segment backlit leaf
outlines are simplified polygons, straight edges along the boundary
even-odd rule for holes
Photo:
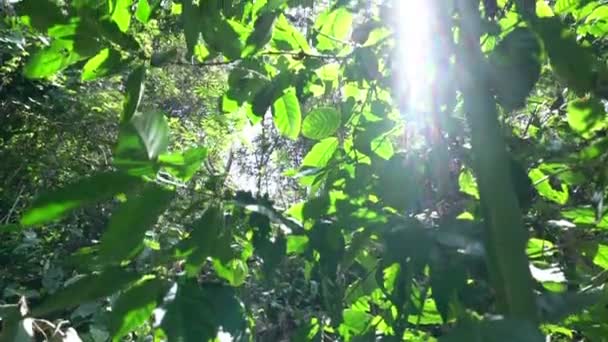
[[[275,124],[281,134],[293,140],[297,138],[300,132],[301,122],[301,118],[300,105],[294,88],[289,88],[284,91],[283,95],[275,101],[272,107],[272,111]]]
[[[585,137],[590,137],[592,132],[605,126],[605,122],[607,115],[603,104],[595,99],[586,100],[580,99],[572,101],[568,105],[567,112],[568,122],[571,128],[578,133]]]
[[[307,166],[321,168],[325,167],[331,159],[336,151],[339,143],[338,139],[334,137],[330,137],[322,140],[313,146],[312,148],[305,157],[302,163],[302,166]]]
[[[306,137],[311,139],[320,140],[333,135],[340,126],[340,114],[336,109],[328,107],[322,107],[312,111],[304,118],[302,129],[302,134]]]
[[[120,63],[120,53],[112,49],[107,48],[102,50],[95,56],[89,59],[83,68],[82,75],[82,80],[87,81],[94,80],[108,75],[118,67]]]
[[[111,18],[118,26],[122,32],[126,32],[130,25],[131,17],[130,8],[132,4],[132,0],[113,0],[115,1],[114,5],[114,9]]]
[[[135,15],[137,19],[138,20],[142,23],[144,24],[148,23],[152,13],[152,8],[148,0],[139,0],[138,2],[137,9]]]
[[[343,7],[340,7],[318,17],[315,27],[318,31],[316,48],[321,51],[330,51],[342,46],[340,42],[348,38],[352,27],[353,14]]]

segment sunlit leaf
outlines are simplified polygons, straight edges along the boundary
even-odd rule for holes
[[[302,166],[309,166],[313,167],[322,168],[326,166],[331,159],[335,153],[338,147],[339,140],[335,137],[331,137],[322,140],[313,146],[312,148],[304,158],[302,162]]]
[[[309,52],[310,47],[304,36],[290,23],[284,15],[279,15],[276,20],[272,37],[271,45],[279,50],[294,51],[300,51]]]
[[[120,57],[120,53],[112,49],[107,48],[102,50],[95,56],[88,60],[86,64],[84,65],[81,77],[83,81],[89,81],[97,79],[108,75],[118,67],[121,61]]]
[[[207,149],[200,147],[189,149],[181,153],[163,154],[159,155],[158,163],[174,176],[184,181],[190,180],[198,170],[199,170],[207,156]]]
[[[135,15],[137,19],[138,20],[142,23],[144,24],[148,23],[152,13],[152,8],[148,0],[139,0],[138,2],[137,9]]]
[[[479,191],[477,185],[476,179],[472,173],[469,169],[466,169],[461,172],[458,180],[460,191],[471,196],[476,199],[479,199]]]
[[[529,173],[530,178],[534,184],[539,194],[543,197],[562,205],[567,203],[569,197],[569,193],[568,186],[562,183],[560,189],[556,189],[551,185],[550,178],[539,169],[532,169]]]
[[[81,59],[81,58],[78,54],[74,52],[74,41],[70,40],[54,39],[51,45],[35,53],[28,61],[24,68],[24,74],[26,77],[36,79],[49,77],[62,70]]]
[[[111,18],[118,26],[122,32],[126,32],[130,25],[131,17],[131,13],[130,9],[133,0],[114,0],[114,9]]]
[[[321,51],[330,51],[342,46],[341,42],[348,38],[352,27],[353,14],[343,7],[338,8],[319,16],[315,25],[317,31],[317,41],[316,48]]]
[[[584,100],[581,99],[575,100],[569,103],[567,108],[568,122],[571,128],[578,133],[585,137],[589,137],[593,131],[605,127],[606,113],[604,106],[602,103],[595,99]]]
[[[301,114],[299,101],[294,88],[288,88],[274,103],[272,107],[272,111],[275,124],[281,134],[291,139],[295,140],[298,136],[300,132],[301,122]]]
[[[326,138],[334,134],[340,125],[340,113],[333,108],[327,107],[321,107],[323,108],[318,108],[308,113],[303,122],[302,133],[305,137],[312,139],[319,140]]]

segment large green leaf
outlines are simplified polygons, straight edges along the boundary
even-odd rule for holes
[[[127,80],[126,85],[126,92],[123,107],[122,121],[125,122],[129,121],[133,116],[137,110],[143,96],[145,81],[146,67],[142,64],[137,67],[132,71]]]
[[[194,52],[195,46],[197,45],[201,32],[202,19],[198,5],[194,4],[194,0],[183,0],[183,7],[181,15],[182,23],[186,42],[188,54],[190,57]]]
[[[243,43],[241,39],[241,35],[235,30],[234,23],[221,16],[217,10],[209,9],[203,13],[205,13],[204,20],[202,25],[201,32],[206,44],[211,50],[222,53],[226,58],[233,60],[239,59],[241,56],[243,48]]]
[[[149,184],[138,194],[134,194],[113,213],[107,230],[103,235],[101,239],[100,252],[100,256],[103,261],[107,263],[114,263],[129,259],[137,253],[143,245],[143,241],[146,231],[151,228],[157,222],[159,217],[167,208],[171,203],[173,192],[164,189],[154,184]]]
[[[304,119],[302,129],[302,134],[306,137],[311,139],[320,140],[333,135],[340,126],[340,114],[336,109],[329,107],[321,107],[323,108],[318,108],[310,112]]]
[[[124,288],[139,277],[136,273],[117,267],[114,267],[103,270],[102,272],[85,276],[81,278],[55,293],[33,309],[32,315],[36,317],[44,316],[62,309],[71,308],[88,301],[111,295],[119,290]]]
[[[343,7],[338,7],[338,8],[319,16],[315,24],[315,28],[317,31],[317,41],[316,48],[320,51],[332,51],[342,46],[343,44],[339,42],[347,39],[352,28],[353,14]]]
[[[109,173],[100,173],[95,175],[70,184],[58,190],[44,194],[37,198],[30,207],[23,215],[20,223],[25,226],[36,225],[51,221],[60,218],[70,211],[81,206],[110,198],[117,194],[129,191],[141,181],[137,178],[120,173],[113,172]]]
[[[222,263],[227,263],[233,258],[233,254],[231,246],[232,239],[232,235],[229,230],[225,228],[223,213],[220,207],[213,205],[206,209],[204,213],[193,225],[193,230],[190,237],[176,246],[176,256],[180,258],[186,258],[185,266],[187,274],[191,276],[197,276],[201,267],[210,256]]]
[[[293,140],[297,139],[300,132],[301,122],[301,114],[299,101],[297,97],[295,88],[289,88],[284,91],[284,94],[275,101],[272,107],[272,111],[275,124],[281,134]]]
[[[152,276],[146,276],[122,293],[113,305],[109,320],[109,324],[110,332],[113,337],[113,341],[120,341],[122,337],[142,325],[149,320],[153,311],[158,305],[162,296],[162,291],[166,286],[166,282]]]
[[[562,182],[561,189],[554,189],[550,182],[550,178],[538,168],[530,170],[529,175],[530,178],[534,184],[539,194],[543,197],[559,204],[563,205],[567,203],[569,198],[569,193],[568,186]]]
[[[153,8],[150,4],[148,0],[139,0],[138,2],[137,9],[135,15],[138,21],[139,20],[142,24],[147,24],[152,14]]]
[[[275,23],[271,44],[275,49],[290,51],[300,51],[309,52],[310,47],[306,39],[287,19],[284,15],[279,15]]]
[[[595,98],[589,99],[580,99],[572,101],[568,104],[567,111],[568,123],[573,130],[585,137],[591,137],[593,132],[601,128],[605,127],[607,115],[603,104]]]
[[[256,20],[254,25],[254,29],[247,39],[246,43],[247,45],[243,53],[244,55],[248,55],[257,51],[265,46],[270,40],[272,36],[273,26],[276,18],[276,14],[272,12],[267,12],[260,15]]]
[[[81,59],[81,56],[74,51],[74,40],[54,39],[51,45],[35,53],[28,61],[24,68],[24,74],[26,77],[36,79],[49,77],[62,70]]]
[[[220,329],[225,333],[230,334],[233,340],[239,340],[244,337],[246,326],[245,316],[242,305],[235,296],[234,291],[230,288],[219,285],[206,285],[201,287],[194,281],[174,285],[170,291],[171,295],[164,306],[165,312],[161,322],[161,326],[167,337],[169,342],[197,342],[214,340]]]
[[[123,32],[127,31],[130,25],[131,19],[131,12],[130,8],[133,0],[114,0],[114,9],[111,18],[117,25],[119,29]]]
[[[302,163],[302,166],[308,166],[312,167],[321,168],[325,167],[331,159],[335,153],[338,147],[339,142],[338,138],[331,137],[322,140],[316,144],[312,148],[305,157]]]
[[[87,61],[83,68],[81,77],[83,81],[89,81],[97,79],[108,75],[117,69],[121,61],[121,57],[120,53],[113,49],[106,48],[102,50],[96,55]]]

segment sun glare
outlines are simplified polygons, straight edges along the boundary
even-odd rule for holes
[[[411,0],[405,1],[397,0],[395,1],[398,44],[398,53],[399,57],[397,61],[402,76],[398,81],[400,87],[404,87],[404,92],[407,97],[406,101],[412,112],[426,112],[430,110],[432,95],[432,86],[436,78],[434,41],[434,26],[436,25],[434,1],[424,0]]]

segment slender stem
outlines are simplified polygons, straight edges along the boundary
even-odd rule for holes
[[[527,238],[521,212],[514,189],[505,143],[501,132],[496,104],[487,84],[485,73],[478,72],[487,67],[487,63],[481,52],[479,44],[481,35],[479,5],[478,0],[460,0],[460,5],[462,42],[460,61],[463,65],[464,72],[461,88],[464,99],[464,106],[471,129],[471,140],[474,159],[474,170],[478,180],[481,202],[484,214],[488,247],[488,266],[493,276],[493,285],[497,292],[500,306],[505,315],[516,318],[537,321],[537,314],[528,259],[525,253]]]

